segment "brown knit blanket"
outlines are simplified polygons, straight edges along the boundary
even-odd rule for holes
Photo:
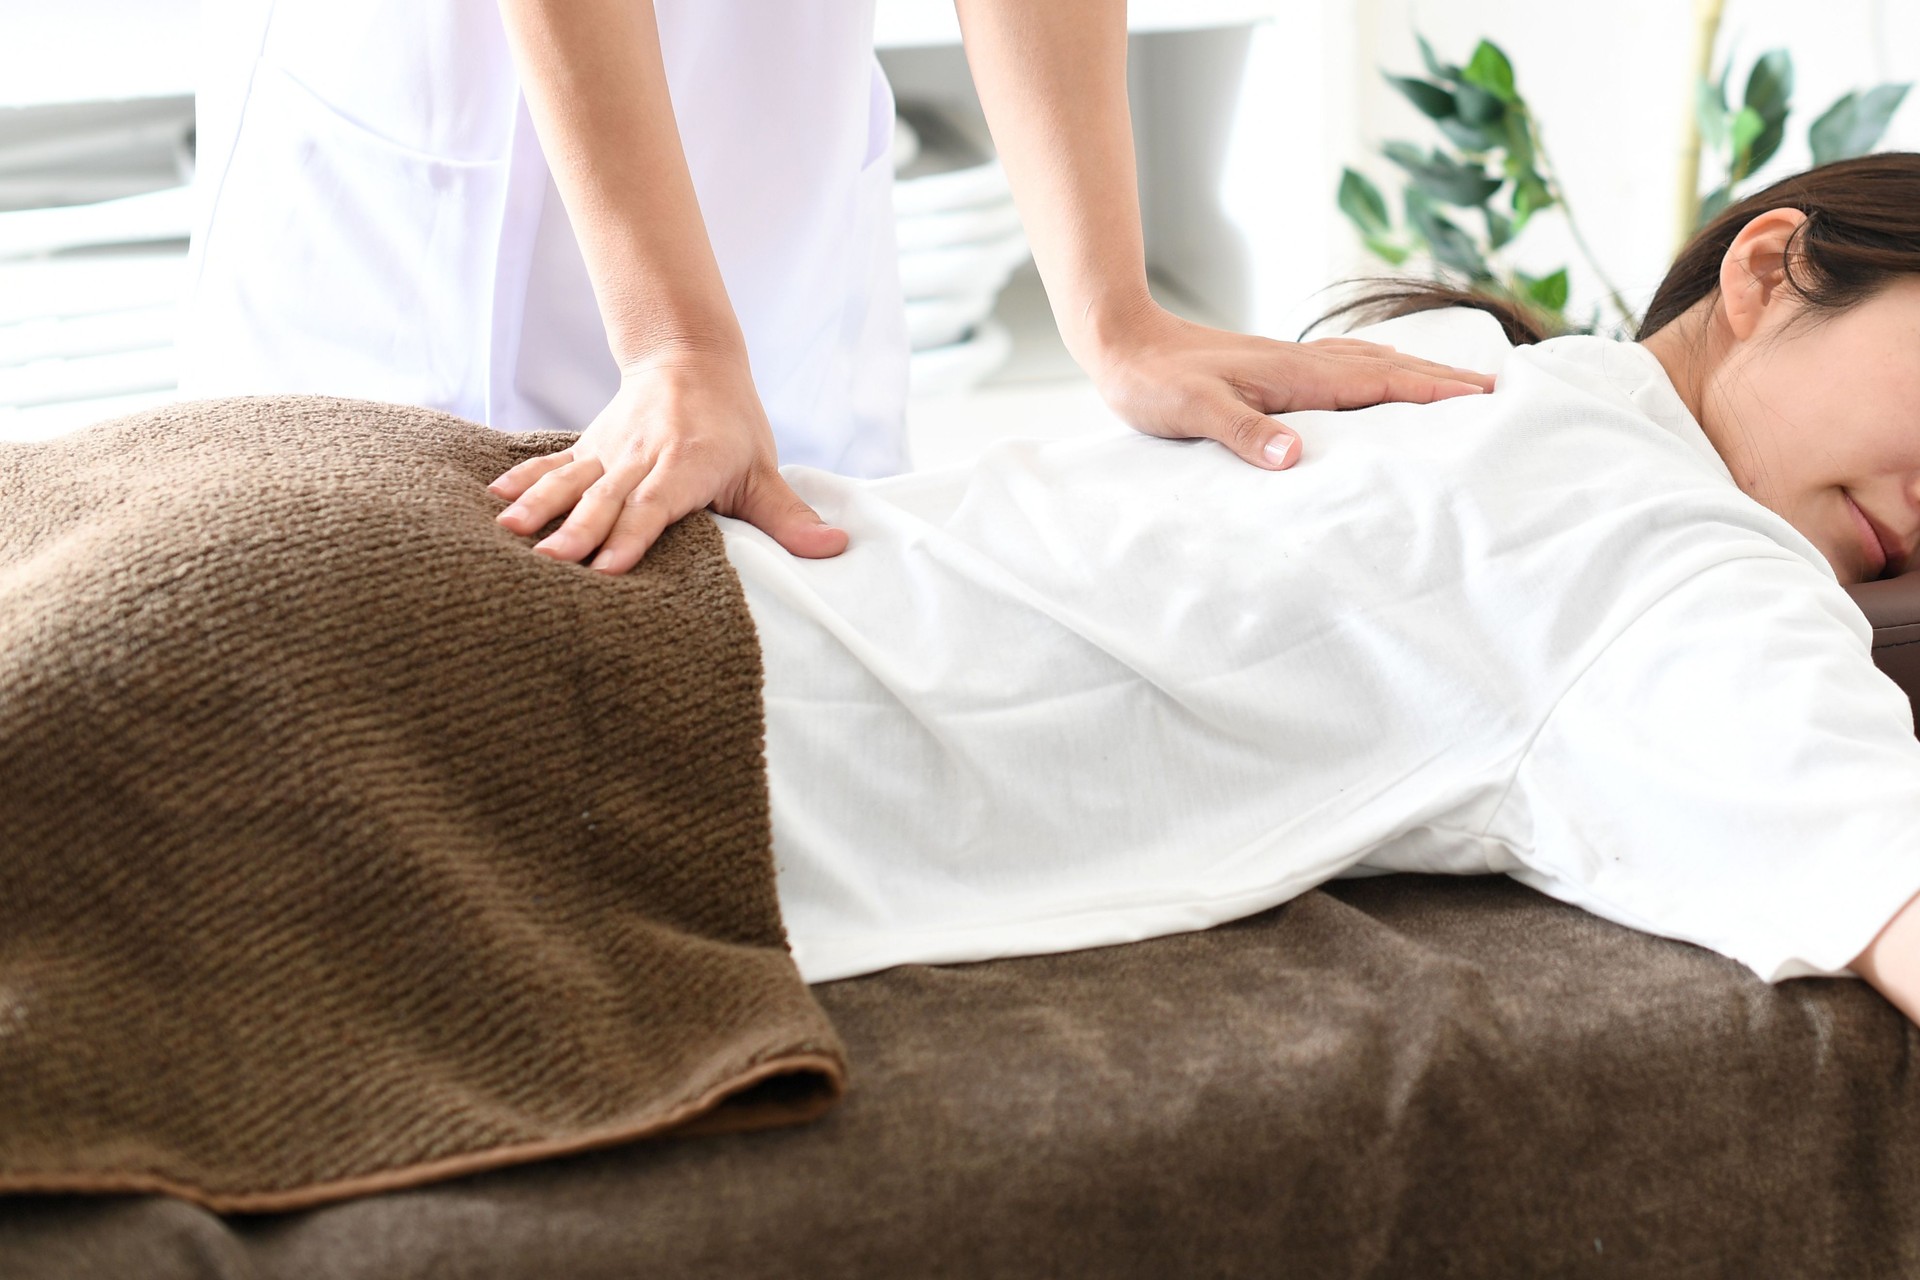
[[[165,1191],[223,1211],[284,1210],[658,1134],[778,1124],[816,1116],[842,1091],[844,1050],[789,959],[775,895],[763,758],[759,652],[743,598],[710,518],[682,520],[632,573],[615,577],[543,558],[492,519],[502,505],[484,486],[513,463],[566,446],[574,436],[500,433],[427,410],[305,397],[197,402],[122,419],[42,444],[0,444],[0,1191]]]

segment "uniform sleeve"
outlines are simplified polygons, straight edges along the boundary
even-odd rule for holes
[[[1534,737],[1487,832],[1507,843],[1522,866],[1512,874],[1540,891],[1632,928],[1700,944],[1744,963],[1766,980],[1842,972],[1920,887],[1920,754],[1907,697],[1871,662],[1871,630],[1842,588],[1803,561],[1759,557],[1724,562],[1686,581],[1648,608],[1575,678]]]

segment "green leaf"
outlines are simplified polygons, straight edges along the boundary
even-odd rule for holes
[[[1409,220],[1421,235],[1437,261],[1478,281],[1492,280],[1493,276],[1480,252],[1469,236],[1426,201],[1409,190],[1406,204]]]
[[[1463,207],[1481,207],[1503,184],[1503,180],[1490,175],[1477,165],[1464,165],[1439,152],[1424,155],[1416,148],[1403,142],[1390,142],[1382,149],[1388,158],[1407,171],[1420,190],[1437,200]]]
[[[1419,110],[1430,118],[1437,120],[1447,119],[1457,114],[1454,94],[1445,87],[1422,80],[1385,74],[1385,79],[1397,89]]]
[[[1410,256],[1410,251],[1405,246],[1373,236],[1367,236],[1363,238],[1364,246],[1376,256],[1396,267],[1404,264]]]
[[[1385,143],[1381,149],[1383,154],[1404,168],[1413,168],[1427,163],[1427,154],[1411,143],[1396,140]]]
[[[1837,160],[1864,153],[1849,148],[1846,141],[1853,131],[1857,107],[1857,93],[1849,92],[1836,101],[1814,121],[1809,130],[1809,141],[1815,167]]]
[[[1554,199],[1542,176],[1530,170],[1515,179],[1513,206],[1515,213],[1515,233],[1522,229],[1534,214],[1553,205]]]
[[[1502,100],[1486,90],[1470,83],[1460,85],[1454,94],[1456,108],[1459,118],[1469,124],[1490,129],[1500,125],[1507,113],[1507,106]]]
[[[1533,170],[1535,165],[1536,152],[1529,113],[1523,108],[1510,111],[1506,118],[1506,143],[1505,174],[1510,178],[1516,178]]]
[[[1516,89],[1514,72],[1510,61],[1500,48],[1483,39],[1476,48],[1469,62],[1462,72],[1462,78],[1466,83],[1479,87],[1505,103],[1516,103],[1520,101]]]
[[[1734,165],[1734,175],[1736,180],[1745,176],[1753,170],[1750,159],[1754,143],[1767,128],[1765,119],[1751,107],[1743,107],[1734,117],[1730,126],[1730,141],[1735,158]]]
[[[1429,72],[1437,79],[1450,82],[1458,82],[1461,77],[1461,69],[1438,59],[1429,43],[1424,36],[1416,33],[1416,38],[1424,64]]]
[[[1754,111],[1765,121],[1784,120],[1789,111],[1795,76],[1791,54],[1786,49],[1776,49],[1763,54],[1749,74],[1744,101],[1745,107]]]
[[[1726,146],[1729,140],[1730,114],[1726,106],[1722,89],[1703,78],[1696,88],[1696,116],[1703,141],[1711,148],[1718,149]]]
[[[1464,208],[1481,208],[1501,187],[1504,181],[1469,168],[1454,167],[1453,169],[1429,168],[1411,173],[1414,183],[1427,194],[1442,202]]]
[[[1457,119],[1443,119],[1434,122],[1450,142],[1465,152],[1477,155],[1484,155],[1501,147],[1504,140],[1503,134],[1497,134]]]
[[[1488,242],[1491,249],[1497,251],[1503,248],[1512,241],[1515,233],[1513,221],[1489,207],[1484,211],[1488,228]]]
[[[1344,170],[1338,193],[1338,207],[1355,225],[1364,237],[1381,237],[1391,232],[1391,223],[1384,200],[1376,186],[1363,175],[1349,168]]]
[[[1753,142],[1748,161],[1748,173],[1757,171],[1776,154],[1785,137],[1785,118],[1769,120],[1765,128]]]
[[[1550,312],[1561,313],[1569,300],[1569,279],[1567,269],[1563,267],[1550,275],[1540,278],[1533,277],[1521,272],[1515,272],[1516,278],[1522,286],[1522,294],[1530,302]]]
[[[1849,93],[1835,103],[1812,124],[1809,135],[1814,164],[1821,165],[1870,153],[1878,144],[1891,118],[1905,100],[1910,84],[1882,84],[1863,93]]]

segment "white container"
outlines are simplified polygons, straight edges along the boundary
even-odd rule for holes
[[[918,398],[959,394],[977,385],[1002,366],[1012,354],[1012,338],[1009,330],[997,321],[989,320],[964,341],[912,354],[910,361],[910,394]]]
[[[957,295],[909,301],[905,308],[910,345],[916,351],[939,347],[961,341],[993,312],[998,295],[994,289],[970,295]]]
[[[1005,203],[1011,201],[1011,190],[1001,166],[996,158],[965,167],[931,171],[897,178],[893,190],[893,202],[896,216],[902,218]],[[924,149],[916,168],[927,164],[928,154]]]
[[[903,295],[908,301],[1001,290],[1013,272],[1031,256],[1023,231],[996,240],[977,244],[904,253],[899,257]]]
[[[902,253],[967,245],[998,240],[1022,229],[1022,222],[1010,196],[1006,200],[996,203],[942,212],[896,217],[896,232],[898,248]]]

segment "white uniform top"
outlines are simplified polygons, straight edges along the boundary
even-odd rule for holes
[[[619,383],[585,267],[526,110],[496,4],[480,0],[208,0],[198,117],[200,210],[181,325],[181,388],[187,396],[312,391],[431,406],[506,430],[583,429]],[[656,0],[668,84],[701,209],[783,460],[870,476],[904,470],[907,343],[890,209],[893,100],[872,52],[873,0],[771,5],[740,0]]]
[[[1510,353],[1484,314],[1455,312],[1425,320],[1479,345],[1389,334],[1402,348],[1502,373],[1494,395],[1285,419],[1304,438],[1304,461],[1284,473],[1250,468],[1217,445],[1134,436],[993,447],[975,467],[863,484],[804,470],[787,473],[799,493],[853,538],[839,559],[794,560],[752,527],[721,521],[765,652],[767,749],[780,899],[800,970],[813,982],[891,966],[1067,950],[1201,928],[1261,910],[1353,869],[1502,873],[1612,920],[1726,953],[1768,979],[1841,971],[1920,887],[1920,754],[1906,697],[1870,660],[1871,629],[1814,545],[1739,489],[1650,353],[1635,345],[1575,336]]]

